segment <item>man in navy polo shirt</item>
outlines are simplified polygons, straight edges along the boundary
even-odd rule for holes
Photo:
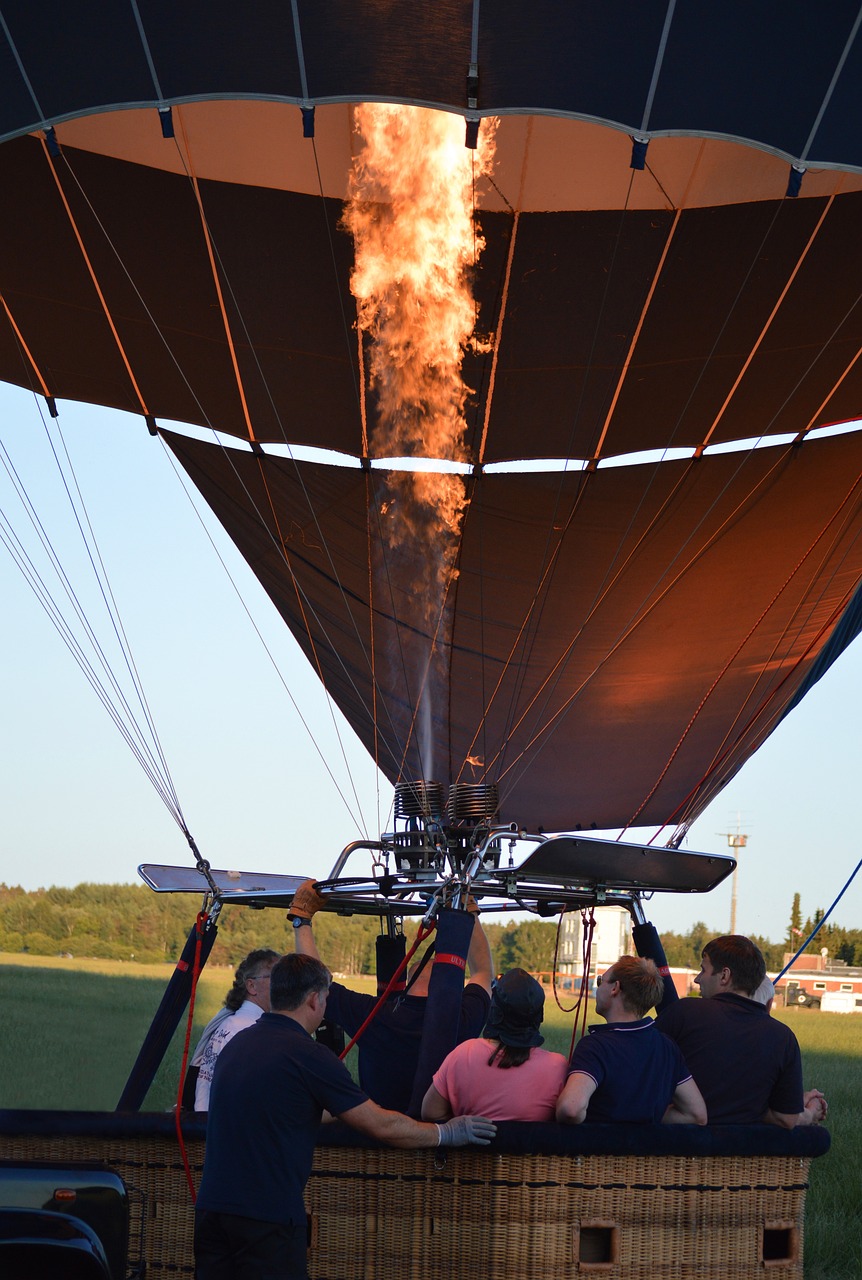
[[[828,1110],[824,1096],[816,1089],[803,1093],[801,1056],[798,1043],[791,1029],[770,1016],[768,1007],[755,997],[766,973],[763,955],[751,940],[741,935],[728,935],[711,940],[703,949],[701,969],[694,981],[699,987],[702,999],[682,999],[668,1006],[658,1017],[657,1026],[679,1046],[706,1101],[711,1123],[772,1123],[788,1128],[822,1122]]]
[[[365,1134],[397,1147],[414,1148],[489,1143],[496,1126],[482,1117],[461,1117],[443,1124],[423,1123],[377,1106],[353,1081],[348,1071],[330,1050],[312,1038],[325,1013],[330,974],[319,961],[300,955],[287,955],[273,967],[270,987],[271,1011],[232,1039],[218,1057],[211,1089],[204,1170],[196,1206],[194,1243],[197,1280],[307,1280],[306,1259],[307,1228],[303,1194],[311,1169],[316,1136],[324,1109]]]
[[[556,1106],[556,1120],[565,1123],[599,1122],[626,1123],[707,1123],[707,1114],[703,1099],[678,1048],[657,1030],[654,1021],[645,1014],[663,998],[663,981],[653,961],[624,955],[597,981],[596,1012],[606,1019],[607,1025],[592,1026],[575,1047],[567,1080]]]

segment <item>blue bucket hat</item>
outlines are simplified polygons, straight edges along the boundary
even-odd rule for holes
[[[545,1040],[538,1030],[543,1020],[544,992],[539,982],[523,969],[515,968],[504,974],[494,985],[492,992],[491,1005],[484,1033],[487,1038],[498,1040],[503,1044],[513,1047],[531,1048],[540,1046]]]

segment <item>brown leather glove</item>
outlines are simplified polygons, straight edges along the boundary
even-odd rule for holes
[[[472,895],[468,895],[466,903],[466,910],[478,917],[480,913],[480,908],[478,902]]]
[[[314,887],[314,881],[308,878],[296,889],[288,914],[292,917],[298,917],[311,920],[316,912],[324,908],[324,900]]]

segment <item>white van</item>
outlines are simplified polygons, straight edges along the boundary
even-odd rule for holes
[[[821,998],[821,1010],[825,1011],[845,1013],[862,1013],[862,997],[852,992],[824,992]]]

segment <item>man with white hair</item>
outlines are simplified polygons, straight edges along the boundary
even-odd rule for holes
[[[752,994],[750,998],[766,1007],[767,1011],[771,1011],[775,994],[775,988],[773,982],[766,975]]]
[[[253,1024],[269,1007],[269,986],[271,969],[279,958],[279,953],[270,949],[256,949],[249,953],[237,968],[233,985],[225,998],[224,1007],[206,1026],[193,1056],[191,1066],[195,1073],[194,1096],[194,1110],[204,1112],[208,1109],[208,1102],[215,1064],[222,1049],[233,1037]]]

